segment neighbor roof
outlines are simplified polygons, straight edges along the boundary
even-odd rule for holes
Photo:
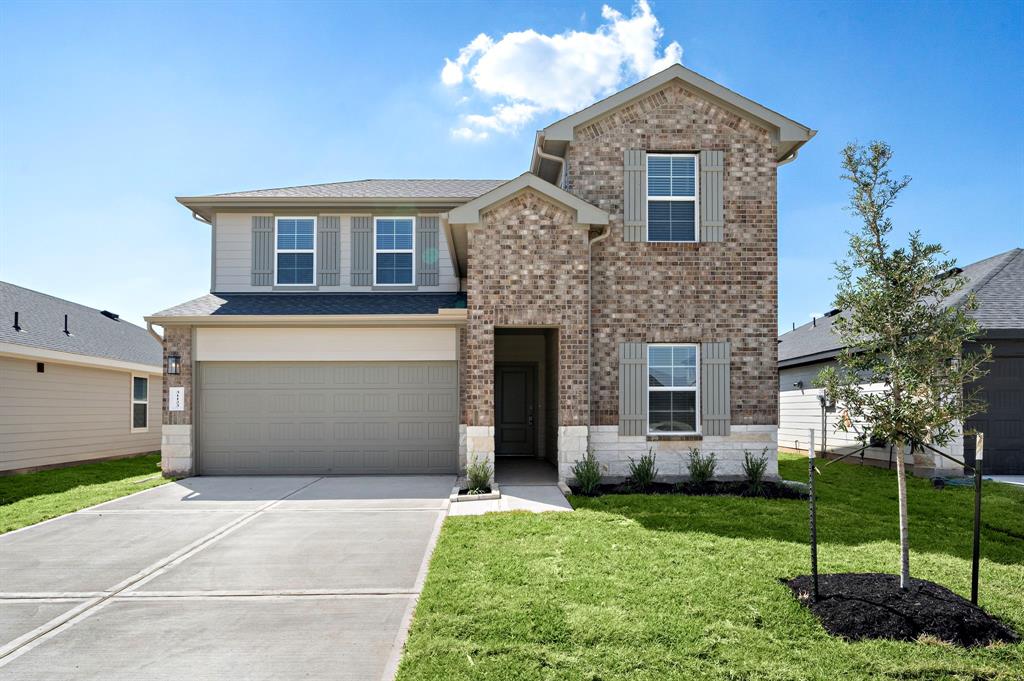
[[[1016,248],[962,267],[961,273],[967,280],[965,286],[948,300],[950,306],[962,303],[970,293],[974,293],[979,306],[971,314],[990,338],[1017,333],[1024,334],[1024,249]],[[778,355],[779,367],[802,364],[834,357],[843,346],[832,329],[835,320],[844,313],[838,311],[779,336]]]
[[[546,161],[538,152],[543,151],[549,154],[564,155],[565,144],[573,141],[575,129],[612,111],[628,104],[674,81],[682,83],[684,87],[741,115],[756,121],[775,135],[777,161],[791,160],[801,146],[815,135],[816,131],[782,115],[721,85],[679,64],[674,65],[558,121],[540,130],[537,135],[537,147],[534,151],[531,170],[545,179],[551,181],[550,168],[556,166],[550,160]]]
[[[110,318],[98,310],[66,300],[0,281],[0,343],[85,356],[153,366],[159,368],[162,364],[162,345],[146,330],[123,320]],[[14,328],[14,312],[18,312],[20,331]],[[64,315],[68,316],[69,335],[64,333]]]
[[[323,315],[436,315],[442,309],[466,308],[465,293],[444,293],[224,293],[209,294],[156,313],[147,319],[154,321],[161,318],[183,317],[232,316]]]

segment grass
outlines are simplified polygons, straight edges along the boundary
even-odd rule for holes
[[[140,456],[4,477],[0,477],[0,534],[165,483],[166,479],[159,477],[148,479],[160,473],[160,454],[154,453]]]
[[[935,642],[906,643],[886,641],[849,643],[828,636],[808,611],[798,605],[778,579],[809,572],[806,501],[743,498],[627,495],[572,499],[576,513],[498,514],[447,519],[437,545],[398,675],[400,681],[455,679],[576,679],[590,681],[688,679],[1024,679],[1024,643],[966,650]],[[824,469],[819,481],[819,559],[822,572],[898,571],[898,536],[894,472],[838,463]],[[909,496],[912,574],[969,595],[973,490],[967,489],[933,490],[927,481],[910,479]],[[984,493],[980,604],[1024,633],[1024,490],[986,482]],[[806,480],[806,459],[780,454],[780,473],[788,479]]]

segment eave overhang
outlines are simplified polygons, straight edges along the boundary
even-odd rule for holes
[[[144,318],[149,323],[161,326],[185,325],[198,326],[286,327],[434,327],[465,326],[467,318],[467,310],[463,308],[442,308],[435,315],[421,314],[405,314],[333,315],[195,315],[149,316]]]

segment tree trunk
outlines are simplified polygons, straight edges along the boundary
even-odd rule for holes
[[[897,454],[897,472],[900,543],[901,557],[900,588],[904,590],[909,588],[910,573],[909,564],[909,543],[908,520],[907,499],[904,443],[896,442]]]

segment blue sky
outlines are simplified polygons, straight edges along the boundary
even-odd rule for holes
[[[622,86],[638,79],[630,65],[648,68],[680,47],[684,65],[820,131],[794,162],[779,171],[780,329],[830,308],[832,262],[845,253],[845,231],[857,225],[844,210],[847,189],[839,179],[839,151],[846,141],[885,138],[896,150],[895,170],[915,177],[893,214],[900,235],[916,227],[964,264],[1024,244],[1024,3],[888,3],[653,2],[648,19],[634,21],[632,0],[612,2],[618,21],[596,2],[426,3],[0,3],[0,279],[113,311],[141,324],[141,316],[202,294],[209,289],[209,231],[173,200],[174,196],[376,177],[510,178],[526,170],[534,129],[560,117],[565,100],[603,92],[605,70],[559,82],[545,60],[623,59]],[[505,49],[535,50],[515,75],[500,70]],[[633,49],[636,35],[654,40],[644,54],[618,54]],[[482,32],[492,39],[481,48],[459,54]],[[457,64],[461,79],[440,76],[447,59]]]

